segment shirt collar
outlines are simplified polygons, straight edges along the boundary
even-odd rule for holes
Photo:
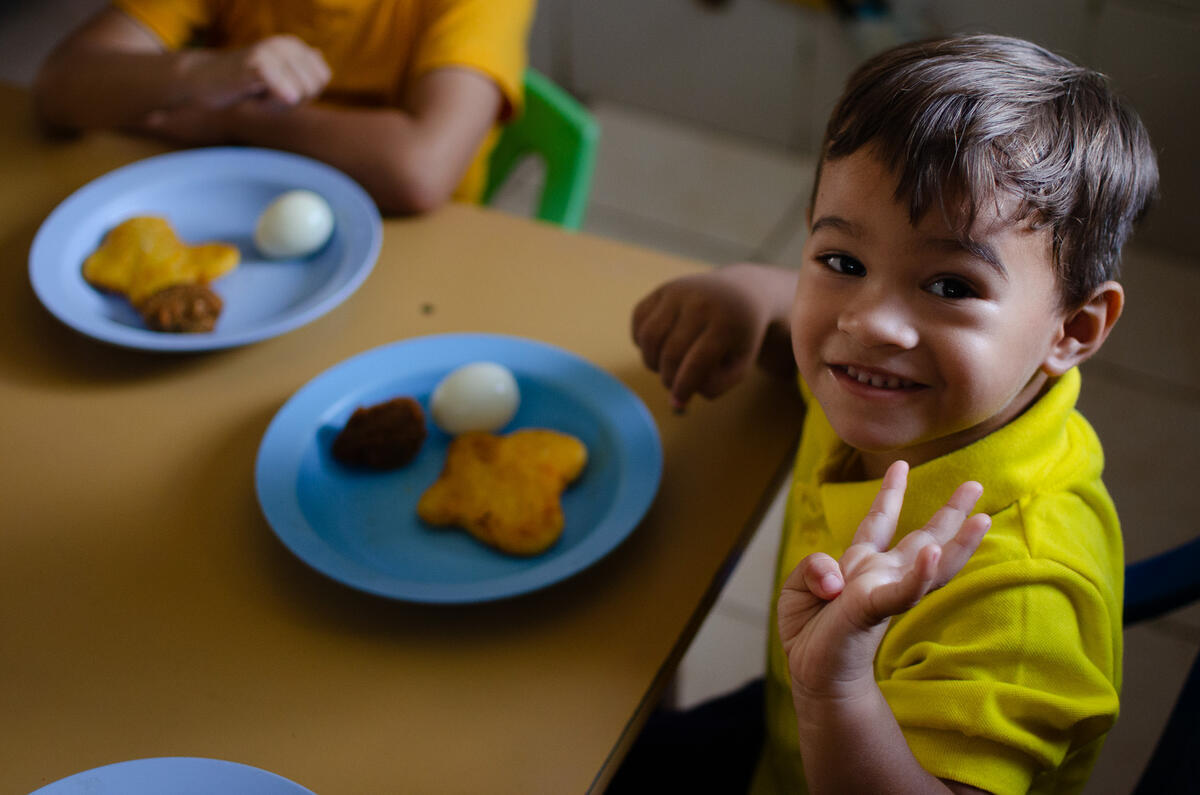
[[[1066,455],[1069,445],[1065,428],[1075,406],[1080,388],[1080,376],[1076,367],[1058,379],[1044,395],[1013,421],[974,443],[916,467],[910,471],[904,504],[894,541],[925,524],[945,502],[960,483],[973,479],[984,485],[984,492],[975,510],[994,515],[1023,496],[1038,491],[1043,487],[1047,470]],[[828,526],[834,540],[843,547],[848,546],[881,486],[881,479],[866,481],[821,484],[819,488]],[[820,409],[813,401],[809,409]]]

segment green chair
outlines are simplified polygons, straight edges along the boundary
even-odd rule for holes
[[[590,190],[600,129],[590,112],[566,92],[539,72],[529,68],[524,76],[525,106],[523,114],[514,122],[505,127],[490,156],[488,180],[484,193],[484,204],[490,203],[498,189],[518,162],[530,155],[540,156],[545,163],[545,178],[537,212],[537,218],[556,223],[568,229],[578,229],[582,223]]]

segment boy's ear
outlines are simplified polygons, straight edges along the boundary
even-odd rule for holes
[[[1122,313],[1124,304],[1124,292],[1120,284],[1114,281],[1107,281],[1100,285],[1083,305],[1065,315],[1058,336],[1042,366],[1043,371],[1054,378],[1089,359],[1102,345]]]

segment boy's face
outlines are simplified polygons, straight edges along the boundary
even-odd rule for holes
[[[876,478],[891,461],[902,458],[914,466],[979,440],[1015,417],[1034,400],[1049,378],[1042,370],[1054,342],[1062,337],[1065,314],[1059,305],[1047,230],[1033,231],[1025,223],[1003,224],[994,207],[983,207],[971,238],[979,245],[967,251],[936,207],[913,228],[906,203],[893,199],[897,180],[867,147],[849,156],[823,164],[791,318],[793,347],[799,370],[841,438],[862,453],[866,476]]]

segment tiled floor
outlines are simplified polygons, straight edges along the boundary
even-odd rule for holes
[[[714,264],[746,259],[795,266],[804,234],[802,218],[812,179],[811,159],[599,101],[592,107],[602,127],[601,149],[585,233],[614,237]],[[1127,314],[1097,360],[1086,366],[1083,408],[1105,441],[1108,458],[1106,480],[1124,518],[1128,559],[1138,559],[1196,535],[1200,493],[1189,481],[1200,465],[1200,316],[1193,307],[1200,292],[1200,264],[1134,247],[1126,256]],[[1200,608],[1193,608],[1128,631],[1123,713],[1086,792],[1090,795],[1128,793],[1148,755],[1192,659],[1200,650]],[[781,518],[777,501],[680,666],[676,691],[677,702],[686,706],[732,688],[763,670],[772,569]],[[0,12],[0,78],[27,84],[40,58],[64,27],[85,16],[98,0],[23,3]],[[525,169],[510,182],[498,206],[509,211],[528,215],[538,179],[535,169]]]

